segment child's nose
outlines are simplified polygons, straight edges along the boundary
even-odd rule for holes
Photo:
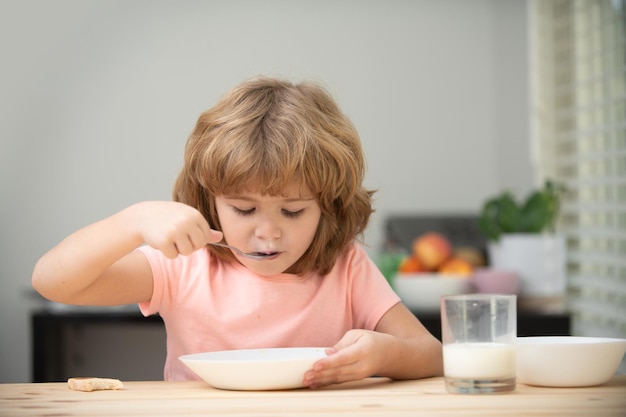
[[[258,225],[256,229],[256,236],[261,239],[266,240],[271,240],[279,238],[281,235],[281,231],[280,227],[278,223],[272,219],[266,218],[261,221]]]

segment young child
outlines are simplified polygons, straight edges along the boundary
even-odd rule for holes
[[[326,346],[328,356],[318,361],[304,376],[304,385],[312,388],[378,375],[402,380],[442,375],[442,353],[440,344],[402,303],[372,261],[355,240],[363,233],[372,212],[372,191],[363,188],[364,160],[358,133],[327,92],[315,83],[294,84],[279,79],[257,78],[240,84],[200,117],[186,144],[184,165],[175,184],[172,201],[152,201],[136,203],[107,218],[76,231],[43,256],[34,267],[32,286],[49,300],[76,305],[113,305],[138,303],[143,315],[160,314],[167,330],[167,355],[164,372],[165,380],[198,379],[177,357],[181,355],[207,351],[254,348]],[[210,245],[221,240],[244,251],[264,255],[261,260],[249,259],[229,249]]]

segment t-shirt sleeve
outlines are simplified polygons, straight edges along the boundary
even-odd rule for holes
[[[349,259],[348,272],[350,275],[353,313],[356,327],[370,330],[374,330],[380,320],[389,309],[397,304],[400,300],[399,296],[396,294],[378,268],[364,250],[356,243],[353,249],[349,251]]]
[[[163,295],[163,291],[166,279],[165,274],[166,268],[163,262],[164,257],[160,255],[159,251],[149,246],[143,246],[137,249],[145,255],[152,269],[153,281],[153,291],[150,301],[139,303],[139,309],[144,316],[149,316],[158,313]]]

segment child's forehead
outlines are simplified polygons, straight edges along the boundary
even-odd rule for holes
[[[298,181],[292,180],[281,187],[280,189],[268,188],[267,184],[256,181],[251,182],[241,189],[235,190],[230,190],[224,193],[225,195],[233,197],[246,198],[269,197],[273,197],[288,200],[305,200],[312,199],[313,195],[307,186]]]

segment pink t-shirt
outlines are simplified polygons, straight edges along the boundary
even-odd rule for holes
[[[218,260],[204,248],[189,256],[180,256],[172,260],[165,257],[161,252],[146,246],[139,248],[149,260],[153,273],[154,287],[151,301],[139,305],[143,315],[161,314],[167,333],[167,355],[164,372],[165,380],[184,380],[199,379],[177,358],[182,355],[201,352],[235,349],[285,347],[331,347],[350,329],[374,329],[381,318],[399,299],[375,265],[360,246],[355,243],[337,262],[328,275],[310,274],[303,276],[284,274],[268,277],[259,276],[238,263],[225,263]]]

